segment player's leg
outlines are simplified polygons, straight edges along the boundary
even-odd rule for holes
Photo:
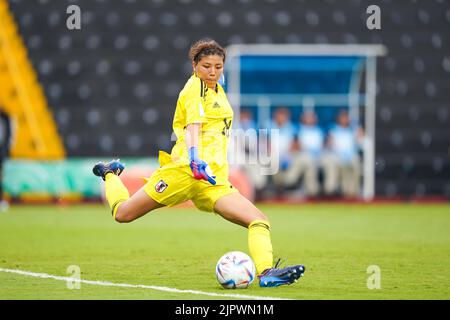
[[[263,220],[267,221],[267,217],[256,207],[246,198],[239,193],[235,192],[223,196],[216,201],[214,206],[214,210],[225,219],[242,226],[246,228],[255,220]]]
[[[303,265],[298,265],[277,270],[277,266],[273,267],[273,252],[270,231],[270,224],[266,216],[251,202],[239,193],[232,193],[219,198],[215,203],[214,210],[224,218],[228,220],[248,228],[248,243],[250,254],[254,261],[260,281],[260,286],[265,287],[270,287],[290,284],[296,281],[304,273],[305,269]]]
[[[258,275],[259,274],[273,266],[273,253],[270,232],[270,224],[265,214],[260,211],[256,206],[238,192],[223,196],[216,201],[214,206],[214,210],[225,219],[248,229],[248,243],[250,254],[254,260]]]
[[[106,164],[102,162],[96,164],[93,169],[94,174],[101,177],[105,182],[105,193],[107,201],[111,209],[111,212],[114,219],[119,222],[130,222],[138,218],[152,210],[164,206],[152,199],[148,194],[144,192],[143,187],[130,198],[128,190],[119,177],[119,175],[124,171],[124,165],[118,160],[114,160]]]
[[[111,210],[112,215],[115,221],[122,223],[127,223],[132,221],[155,209],[164,206],[152,199],[142,188],[130,197],[127,189],[121,180],[120,177],[110,172],[105,175],[105,195]]]
[[[143,187],[139,190],[128,199],[120,203],[117,208],[113,214],[115,220],[120,223],[127,223],[132,221],[146,214],[155,209],[160,208],[165,206],[159,203],[153,199],[144,191],[144,187]]]

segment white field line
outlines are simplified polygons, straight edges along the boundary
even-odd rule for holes
[[[37,273],[33,272],[14,269],[10,269],[0,268],[0,272],[11,273],[26,276],[38,278],[59,280],[74,283],[78,282],[91,285],[104,286],[116,287],[135,288],[150,289],[160,291],[175,293],[183,293],[201,295],[216,297],[235,298],[240,299],[263,300],[287,300],[289,299],[275,297],[261,296],[246,295],[238,294],[223,294],[210,292],[206,292],[195,290],[184,290],[173,288],[157,286],[145,285],[140,285],[120,283],[116,283],[104,281],[96,281],[72,278],[72,277],[57,276],[43,273]]]

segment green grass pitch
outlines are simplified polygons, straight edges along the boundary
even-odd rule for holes
[[[129,224],[118,224],[113,221],[107,207],[102,205],[39,206],[13,205],[8,212],[0,214],[0,268],[21,270],[60,276],[71,276],[66,272],[69,265],[80,266],[81,279],[156,286],[223,294],[238,294],[296,299],[450,299],[450,205],[391,204],[370,205],[352,204],[313,204],[293,206],[260,205],[271,221],[274,257],[288,258],[286,264],[304,264],[307,269],[305,276],[293,285],[274,288],[260,288],[255,281],[247,290],[227,290],[220,287],[215,278],[215,265],[220,256],[228,251],[238,250],[247,252],[247,230],[226,221],[216,215],[202,212],[192,208],[159,209]],[[66,281],[25,276],[1,271],[0,276],[0,299],[164,299],[168,300],[211,299],[226,299],[230,298],[161,291],[143,288],[111,287],[82,283],[80,289],[68,289]],[[371,264],[380,267],[380,289],[367,288],[368,278],[374,276],[366,270]]]

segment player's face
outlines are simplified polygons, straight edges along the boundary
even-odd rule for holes
[[[193,67],[195,72],[197,76],[203,80],[209,88],[214,88],[219,80],[223,72],[223,57],[216,55],[209,55],[201,58],[201,59],[197,64],[193,63]]]

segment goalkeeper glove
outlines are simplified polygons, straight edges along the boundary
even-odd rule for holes
[[[198,151],[197,147],[192,147],[189,149],[190,167],[191,169],[195,179],[201,180],[205,180],[209,182],[213,185],[215,186],[216,182],[215,180],[216,176],[213,176],[210,168],[208,164],[204,161],[198,158]]]

